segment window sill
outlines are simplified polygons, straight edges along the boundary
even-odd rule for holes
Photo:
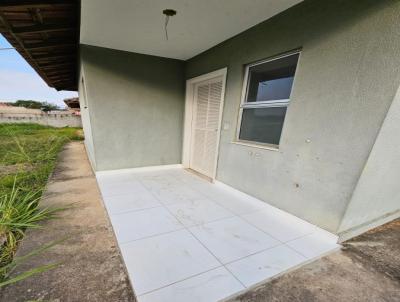
[[[250,143],[238,141],[233,141],[232,144],[244,146],[250,147],[267,150],[274,151],[279,151],[279,146],[275,145],[265,145],[253,143]]]

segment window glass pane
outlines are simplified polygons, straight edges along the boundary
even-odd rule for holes
[[[295,54],[287,57],[256,65],[249,68],[248,81],[249,81],[246,102],[255,102],[275,100],[289,99],[292,87],[299,54]]]
[[[283,124],[286,112],[287,107],[268,107],[264,108],[244,108],[243,111],[239,139],[244,140],[277,145],[279,145]]]

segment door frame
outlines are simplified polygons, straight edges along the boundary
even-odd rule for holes
[[[219,151],[220,134],[222,125],[222,118],[225,96],[225,91],[227,72],[227,67],[205,74],[186,80],[185,108],[184,117],[183,139],[182,162],[183,167],[190,168],[190,163],[192,150],[191,150],[193,135],[194,103],[195,91],[194,89],[196,84],[211,79],[222,76],[222,83],[221,100],[219,116],[216,149],[216,154],[215,163],[211,179],[215,181],[216,174]]]

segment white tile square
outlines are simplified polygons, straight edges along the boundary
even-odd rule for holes
[[[137,295],[142,295],[146,293],[185,279],[218,267],[221,265],[186,229],[174,232],[131,242],[126,244],[121,244],[121,251],[131,280],[134,288]]]
[[[173,231],[183,228],[183,225],[163,207],[159,207],[155,208],[147,209],[139,211],[124,213],[110,216],[114,230],[119,243],[125,243],[130,241]]]
[[[144,186],[138,181],[131,181],[127,182],[113,183],[108,184],[104,184],[100,186],[100,190],[102,194],[103,197],[119,195],[138,194],[146,192],[146,190]]]
[[[263,250],[280,244],[280,242],[249,224],[245,221],[238,217],[233,217],[190,228],[189,230],[219,259],[222,263],[227,263]]]
[[[283,242],[285,242],[310,234],[316,231],[316,227],[315,226],[289,214],[274,210],[268,208],[268,209],[261,211],[254,212],[246,215],[240,216],[244,219],[249,222],[249,223],[266,232],[275,238]]]
[[[215,203],[209,200],[205,199],[195,200],[187,202],[168,205],[167,207],[174,216],[183,224],[188,227],[198,225],[225,218],[234,216],[234,214],[228,211],[222,207]]]
[[[237,292],[244,289],[244,286],[236,279],[223,267],[219,267],[219,268],[212,270],[166,287],[138,297],[139,302],[165,302],[169,301],[174,302],[216,302]]]
[[[172,185],[166,188],[152,191],[153,195],[157,198],[158,201],[165,205],[175,204],[181,202],[187,202],[193,200],[204,199],[204,195],[203,195],[196,191],[183,184],[177,185]]]
[[[135,176],[134,176],[130,173],[118,173],[120,174],[101,175],[96,175],[96,178],[99,184],[101,185],[116,184],[124,182],[128,182],[133,181],[135,180]]]
[[[172,174],[173,177],[178,180],[188,185],[204,184],[208,185],[212,184],[207,180],[197,175],[192,172],[188,172],[188,171],[183,170],[179,172],[181,173],[176,173]]]
[[[337,244],[335,236],[324,231],[317,232],[297,239],[286,243],[289,246],[293,249],[297,251],[308,259],[312,259],[321,255],[340,248],[340,245]]]
[[[241,215],[253,212],[262,210],[266,208],[266,204],[263,202],[250,197],[246,198],[244,197],[240,197],[224,189],[210,183],[210,187],[206,190],[204,190],[204,194],[210,199],[216,202],[227,209],[238,215]]]
[[[148,177],[141,179],[142,184],[149,190],[152,191],[164,190],[170,188],[168,187],[176,186],[181,184],[179,181],[174,178],[170,176],[169,177],[163,176],[158,177],[156,176],[148,176]]]
[[[278,246],[242,259],[228,264],[226,266],[231,273],[232,273],[247,287],[251,286],[268,278],[272,277],[306,261],[306,258],[284,245],[280,245]]]
[[[138,194],[120,195],[106,196],[103,198],[107,209],[110,215],[118,214],[133,211],[162,206],[152,194],[148,192]]]

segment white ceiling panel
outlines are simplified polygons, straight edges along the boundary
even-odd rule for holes
[[[302,1],[303,0],[82,0],[81,25],[81,43],[121,50],[185,60],[190,58],[228,39]],[[169,39],[166,40],[164,28],[165,16],[161,13],[165,9],[173,9],[177,11],[176,15],[170,18],[168,28]]]

